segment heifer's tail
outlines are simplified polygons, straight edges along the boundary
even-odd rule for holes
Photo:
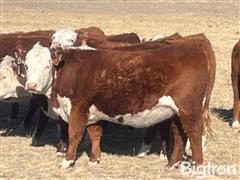
[[[211,45],[210,41],[205,38],[204,37],[204,41],[201,41],[206,43],[202,43],[202,47],[206,56],[206,61],[208,69],[208,76],[209,80],[208,81],[206,90],[205,94],[205,98],[203,102],[203,111],[202,115],[203,123],[203,136],[207,130],[211,137],[213,133],[213,131],[210,127],[210,122],[209,109],[210,97],[213,87],[215,79],[216,69],[216,64],[214,52]]]

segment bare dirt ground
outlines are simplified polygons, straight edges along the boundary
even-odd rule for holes
[[[234,45],[240,38],[240,0],[207,0],[201,1],[191,0],[167,1],[157,0],[143,1],[117,0],[81,1],[45,0],[39,1],[31,0],[25,1],[1,0],[1,32],[18,31],[28,31],[49,29],[74,28],[97,26],[104,30],[106,34],[114,34],[126,32],[136,32],[142,37],[150,37],[157,34],[168,35],[178,32],[183,35],[187,35],[199,33],[204,33],[211,42],[216,55],[217,67],[216,79],[211,99],[211,126],[214,131],[214,137],[208,141],[207,150],[204,154],[204,162],[219,165],[232,165],[237,168],[237,174],[228,174],[214,173],[206,177],[210,179],[240,179],[240,132],[234,132],[230,125],[232,110],[232,97],[230,64],[231,52]],[[31,137],[15,130],[6,137],[0,136],[0,179],[51,179],[165,179],[195,179],[196,175],[186,176],[181,174],[179,168],[171,171],[165,170],[166,160],[161,160],[158,153],[159,149],[158,139],[156,139],[151,154],[145,158],[141,159],[134,156],[139,147],[144,134],[144,130],[127,131],[127,127],[115,126],[111,129],[107,128],[104,132],[102,143],[102,159],[99,165],[92,167],[88,165],[88,157],[85,149],[89,149],[88,145],[79,147],[84,151],[76,162],[74,167],[63,172],[57,168],[62,159],[55,156],[55,146],[57,139],[53,136],[56,127],[51,123],[44,135],[43,140],[46,146],[36,147],[30,146]],[[0,129],[5,129],[10,104],[0,103]],[[19,121],[23,119],[27,106],[21,106]]]

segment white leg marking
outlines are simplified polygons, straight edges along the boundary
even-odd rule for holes
[[[66,169],[70,167],[72,164],[73,166],[74,160],[67,160],[64,158],[60,166],[60,169]]]
[[[189,139],[187,139],[186,148],[185,146],[186,151],[189,151],[190,149],[190,143]]]
[[[165,155],[161,153],[160,155],[160,159],[163,160],[168,160],[166,155]]]
[[[236,129],[240,128],[240,124],[238,120],[237,120],[233,122],[232,125],[233,128]]]
[[[145,157],[147,154],[148,153],[150,152],[151,144],[149,145],[142,143],[141,147],[137,156],[140,157]]]
[[[100,163],[100,158],[97,158],[97,160],[93,162],[91,161],[88,162],[88,165],[91,166],[95,166]]]
[[[203,152],[206,152],[207,146],[207,140],[206,135],[203,135],[202,138],[202,148]]]

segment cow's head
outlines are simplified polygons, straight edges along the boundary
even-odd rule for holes
[[[42,46],[38,43],[36,43],[31,50],[27,53],[26,58],[25,64],[26,68],[26,82],[25,89],[30,91],[34,93],[44,94],[50,89],[52,81],[52,61],[50,52],[48,48]]]
[[[0,100],[9,98],[14,97],[18,97],[29,96],[29,95],[24,89],[22,84],[18,81],[18,77],[16,72],[14,72],[14,69],[16,65],[16,59],[10,56],[7,56],[0,60]]]
[[[67,29],[69,30],[59,30],[54,33],[52,37],[52,43],[50,47],[51,49],[60,47],[64,49],[65,48],[74,46],[74,45],[76,42],[78,35],[74,30],[71,30]]]

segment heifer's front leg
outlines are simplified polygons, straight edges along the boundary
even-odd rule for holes
[[[80,107],[82,106],[77,105],[73,105],[72,108],[69,119],[69,127],[68,131],[69,137],[69,147],[68,147],[66,159],[64,159],[60,167],[61,169],[65,169],[71,167],[69,166],[73,165],[76,157],[76,153],[78,145],[82,137],[83,136],[87,121],[87,113],[82,111],[84,109]]]
[[[178,117],[176,117],[172,120],[172,124],[171,128],[174,136],[174,140],[173,151],[167,166],[167,168],[171,169],[173,167],[177,167],[182,159],[184,154],[186,140],[187,140],[186,134],[183,131],[180,121]]]
[[[148,152],[149,154],[151,147],[151,145],[153,141],[155,136],[156,136],[158,128],[159,128],[159,124],[157,124],[153,126],[148,128],[147,129],[144,139],[144,142],[142,144],[137,156],[139,157],[143,157],[147,155]]]
[[[90,160],[91,163],[98,163],[100,162],[101,152],[100,143],[102,135],[102,122],[100,121],[95,124],[88,126],[87,129],[90,139],[91,139],[92,147],[91,155]]]

